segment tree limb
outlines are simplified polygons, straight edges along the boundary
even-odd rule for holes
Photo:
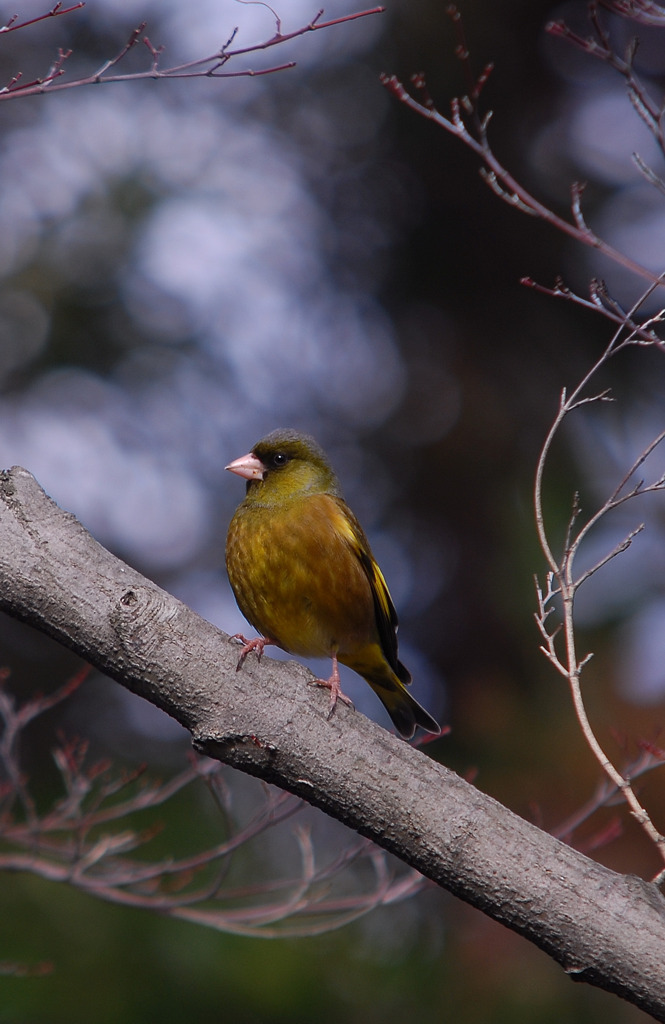
[[[298,664],[248,658],[241,672],[236,672],[238,648],[227,636],[101,547],[72,515],[59,509],[24,469],[0,472],[0,608],[60,641],[126,687],[165,710],[191,731],[196,749],[301,796],[369,838],[456,895],[527,938],[553,957],[574,978],[616,993],[665,1022],[665,901],[655,885],[605,868],[522,819],[439,764],[354,711],[341,706],[329,722],[327,696],[305,685],[312,676]]]

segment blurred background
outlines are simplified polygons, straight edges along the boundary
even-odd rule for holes
[[[533,576],[545,570],[534,527],[532,492],[536,461],[563,387],[575,387],[609,341],[612,327],[598,316],[519,285],[523,274],[551,287],[557,274],[584,295],[596,275],[628,306],[645,285],[499,200],[478,177],[478,160],[454,139],[398,104],[379,84],[379,74],[424,73],[440,111],[469,88],[445,5],[435,0],[387,0],[385,13],[311,33],[228,70],[297,61],[297,68],[264,77],[125,82],[15,99],[0,104],[0,465],[24,465],[100,542],[229,633],[245,628],[226,580],[222,557],[227,525],[244,489],[223,467],[277,425],[307,430],[328,450],[349,502],[369,534],[400,614],[400,653],[414,675],[414,693],[452,732],[427,750],[520,814],[553,829],[592,796],[599,774],[576,728],[566,687],[538,651]],[[239,1022],[454,1020],[458,1022],[632,1022],[648,1018],[610,995],[574,985],[544,954],[451,898],[432,890],[329,935],[280,941],[235,937],[117,907],[27,876],[0,879],[0,961],[53,962],[45,977],[2,979],[0,1022],[233,1020]],[[494,152],[536,196],[566,215],[572,181],[585,179],[584,211],[597,232],[658,273],[665,267],[665,203],[630,160],[635,150],[661,175],[664,159],[631,105],[621,76],[544,29],[555,18],[588,35],[586,0],[467,0],[461,7],[473,67],[496,66],[483,94]],[[588,565],[642,520],[647,531],[580,594],[579,650],[596,652],[584,675],[589,714],[607,751],[620,765],[637,754],[640,739],[657,742],[665,716],[665,552],[661,498],[628,507],[589,539]],[[72,50],[66,77],[86,76],[118,53],[141,20],[164,66],[208,56],[238,28],[235,46],[271,38],[276,20],[267,6],[222,0],[90,0],[84,9],[0,36],[0,84],[45,76],[58,47]],[[564,429],[548,464],[545,507],[554,545],[560,544],[576,489],[586,513],[605,500],[645,445],[662,429],[665,376],[659,353],[636,349],[612,362],[592,388],[613,387],[616,404],[586,407]],[[58,729],[89,738],[94,754],[168,775],[184,765],[189,739],[174,722],[109,681],[93,675],[66,705],[40,720],[26,736],[25,766],[49,796],[51,749]],[[23,696],[57,687],[79,666],[76,658],[26,627],[0,620],[0,663],[11,668],[11,690]],[[619,812],[623,834],[592,853],[605,864],[651,877],[657,858],[624,812],[602,810],[577,840],[585,849]],[[603,16],[619,53],[638,32],[637,70],[660,99],[665,71],[665,32]],[[369,687],[350,673],[343,685],[361,711],[390,725]],[[275,6],[285,33],[307,24],[318,9],[306,0]],[[665,809],[660,776],[654,772],[640,790],[661,830]],[[44,13],[39,0],[0,5],[0,23]],[[139,44],[115,71],[145,70],[151,55]],[[325,19],[363,9],[349,0],[329,0]],[[172,824],[188,835],[192,808],[180,804]],[[323,842],[342,848],[345,832],[324,830]],[[258,875],[272,866],[260,850],[255,855]]]

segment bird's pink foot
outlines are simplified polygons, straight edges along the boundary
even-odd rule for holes
[[[334,653],[332,659],[333,664],[331,677],[327,680],[319,679],[311,681],[309,685],[314,685],[324,687],[330,689],[330,704],[327,718],[330,719],[335,711],[337,701],[340,700],[345,704],[355,710],[355,707],[351,699],[342,692],[337,657]]]
[[[249,652],[257,651],[257,660],[260,661],[265,647],[269,645],[276,645],[276,641],[269,638],[258,637],[250,640],[239,633],[233,635],[230,639],[239,639],[244,645],[240,653],[238,662],[236,668],[236,672],[240,669]]]

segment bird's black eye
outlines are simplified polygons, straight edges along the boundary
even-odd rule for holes
[[[271,468],[279,468],[285,465],[289,460],[289,456],[282,452],[277,452],[270,456],[269,463]]]

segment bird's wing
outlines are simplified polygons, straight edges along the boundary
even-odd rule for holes
[[[398,619],[386,582],[380,569],[373,557],[368,540],[359,522],[344,502],[334,497],[339,513],[339,527],[362,566],[370,585],[374,606],[376,623],[382,650],[392,669],[402,678],[402,673],[408,677],[408,673],[398,661],[397,631]]]

